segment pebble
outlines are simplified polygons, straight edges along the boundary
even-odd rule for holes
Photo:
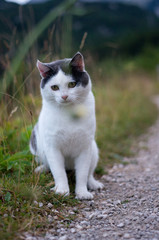
[[[97,219],[101,219],[105,216],[101,214],[100,214],[96,216]]]
[[[108,233],[104,233],[103,236],[103,238],[105,238],[109,236],[109,234]]]
[[[76,231],[75,227],[74,229],[73,227],[71,230],[72,233],[75,233]]]
[[[49,203],[47,204],[48,208],[52,208],[53,206],[53,204]]]
[[[130,238],[130,234],[129,233],[125,233],[123,236],[123,238],[128,239]]]
[[[114,200],[114,205],[120,205],[121,203],[121,201],[120,200],[116,200],[115,202]]]
[[[59,237],[59,240],[68,240],[68,237],[66,235],[64,236]]]
[[[81,227],[78,223],[75,227],[80,230],[82,229],[82,225]]]
[[[93,214],[90,214],[88,218],[91,219],[97,215],[95,213],[91,213]]]
[[[43,203],[41,202],[39,202],[39,206],[40,208],[43,207]]]
[[[117,227],[122,228],[126,225],[123,223],[119,223],[117,226]]]
[[[89,225],[89,222],[87,221],[82,221],[81,224],[84,225]]]
[[[158,207],[157,209],[156,207],[154,210],[154,213],[158,213],[159,211]]]
[[[48,215],[48,219],[49,223],[53,222],[53,218],[54,219],[51,215]]]
[[[36,205],[38,205],[38,203],[35,199],[33,203]]]

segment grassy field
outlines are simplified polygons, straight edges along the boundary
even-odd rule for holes
[[[36,166],[34,159],[30,154],[28,144],[32,128],[37,119],[41,105],[41,97],[37,90],[36,96],[30,93],[24,94],[22,91],[18,98],[5,95],[1,102],[0,111],[0,206],[0,235],[2,239],[14,239],[18,239],[17,233],[21,233],[25,231],[32,230],[38,233],[42,233],[51,226],[56,226],[57,219],[63,220],[64,225],[68,226],[78,213],[80,207],[79,202],[74,197],[74,177],[69,173],[69,178],[71,186],[71,195],[68,197],[58,196],[49,190],[54,185],[53,178],[50,173],[48,174],[34,175],[34,169]],[[131,147],[139,135],[145,132],[148,127],[153,124],[157,116],[157,111],[150,99],[152,95],[156,93],[156,89],[158,85],[155,80],[151,80],[148,76],[141,74],[128,74],[128,72],[116,72],[112,71],[112,74],[107,74],[103,62],[102,68],[98,68],[98,71],[93,71],[94,67],[90,68],[93,84],[93,91],[95,95],[96,101],[97,129],[96,137],[100,152],[100,160],[96,171],[97,177],[104,173],[105,169],[111,166],[115,162],[122,162],[124,156],[131,156]],[[74,215],[69,214],[68,208],[77,207]],[[53,205],[51,212],[48,203]]]
[[[135,139],[140,135],[153,123],[157,116],[156,108],[149,99],[153,91],[153,84],[147,79],[143,76],[133,77],[128,77],[128,79],[121,80],[107,84],[102,88],[102,83],[98,84],[95,88],[96,102],[97,124],[97,140],[100,151],[100,155],[101,161],[100,160],[101,169],[105,164],[111,166],[114,161],[122,162],[124,156],[128,156],[132,155],[131,147],[135,143]]]

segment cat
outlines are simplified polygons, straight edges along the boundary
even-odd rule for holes
[[[84,59],[81,53],[77,52],[72,59],[67,58],[62,60],[58,60],[50,63],[43,63],[38,60],[36,64],[42,78],[41,83],[42,107],[38,121],[32,132],[30,142],[30,150],[32,154],[36,156],[36,161],[42,164],[34,170],[37,172],[45,171],[50,169],[55,181],[54,191],[58,194],[69,195],[69,188],[66,170],[75,170],[76,180],[75,194],[77,199],[93,199],[93,194],[87,190],[103,189],[103,184],[96,180],[93,175],[98,161],[98,148],[95,139],[96,122],[95,115],[95,102],[93,94],[91,90],[92,86],[90,77],[85,69]]]

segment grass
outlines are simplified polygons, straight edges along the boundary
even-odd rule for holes
[[[38,186],[33,180],[33,176],[31,173],[21,177],[19,182],[19,174],[13,174],[1,177],[0,186],[1,212],[0,222],[1,234],[1,239],[18,239],[17,232],[20,233],[30,229],[36,232],[36,231],[41,232],[45,231],[46,227],[48,228],[53,225],[56,226],[58,220],[66,220],[71,222],[75,218],[76,213],[73,215],[66,212],[66,208],[74,206],[77,204],[77,200],[74,199],[73,196],[67,197],[62,196],[58,196],[54,194],[50,191],[50,186],[47,186],[48,180],[49,182],[51,178],[50,173],[48,176],[40,175],[38,181]],[[48,203],[53,205],[53,208],[50,209]],[[50,216],[52,218],[51,223],[49,220]]]
[[[23,96],[21,93],[21,98],[13,99],[7,96],[7,100],[2,102],[0,108],[0,115],[2,116],[0,120],[0,233],[2,239],[18,239],[19,234],[31,230],[38,234],[43,234],[49,227],[54,226],[55,230],[58,219],[63,221],[63,224],[67,226],[74,220],[82,204],[74,198],[74,180],[70,173],[69,178],[71,186],[71,195],[67,197],[55,195],[50,189],[54,184],[51,174],[34,175],[34,169],[36,166],[34,159],[30,154],[28,144],[32,128],[38,116],[41,105],[41,98],[38,93],[36,96],[30,95]],[[121,162],[124,156],[131,156],[131,146],[135,141],[137,136],[145,132],[148,127],[153,124],[157,116],[157,112],[156,108],[150,100],[150,97],[155,93],[157,84],[153,81],[143,75],[130,75],[116,74],[109,82],[105,77],[105,70],[103,69],[97,73],[91,72],[95,79],[100,79],[100,81],[94,81],[93,88],[96,100],[97,130],[96,138],[100,151],[100,161],[96,172],[98,176],[103,174],[106,168],[110,166],[115,162]],[[75,206],[77,207],[73,215],[69,213],[69,209]],[[48,203],[52,203],[52,208],[48,208]]]
[[[71,0],[63,2],[61,5],[59,5],[50,11],[37,25],[34,29],[32,29],[24,39],[18,49],[15,57],[10,65],[10,67],[6,73],[4,77],[3,83],[2,86],[1,91],[6,91],[8,87],[15,75],[15,74],[20,66],[21,63],[24,58],[33,44],[47,27],[58,17],[65,13],[66,11],[71,9],[74,5],[76,1],[77,0]],[[1,100],[1,96],[0,94],[0,98]]]
[[[106,164],[111,164],[115,161],[122,161],[124,156],[130,156],[132,153],[131,148],[132,144],[138,136],[142,134],[155,120],[157,116],[156,106],[154,106],[150,100],[150,96],[154,90],[153,83],[147,79],[143,76],[141,77],[128,77],[127,79],[117,82],[107,83],[104,87],[102,83],[98,83],[95,87],[96,102],[97,124],[97,140],[100,151],[101,165]]]

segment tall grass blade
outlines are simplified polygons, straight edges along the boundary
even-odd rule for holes
[[[49,12],[37,25],[25,38],[24,40],[19,47],[18,51],[17,49],[17,54],[16,56],[11,63],[11,66],[9,71],[5,72],[4,76],[0,90],[2,92],[6,92],[7,87],[8,87],[12,80],[21,62],[25,56],[32,45],[40,35],[49,25],[52,22],[59,16],[61,15],[72,7],[76,1],[77,0],[66,0],[66,1]],[[0,97],[0,101],[2,97],[2,95],[1,94]]]

